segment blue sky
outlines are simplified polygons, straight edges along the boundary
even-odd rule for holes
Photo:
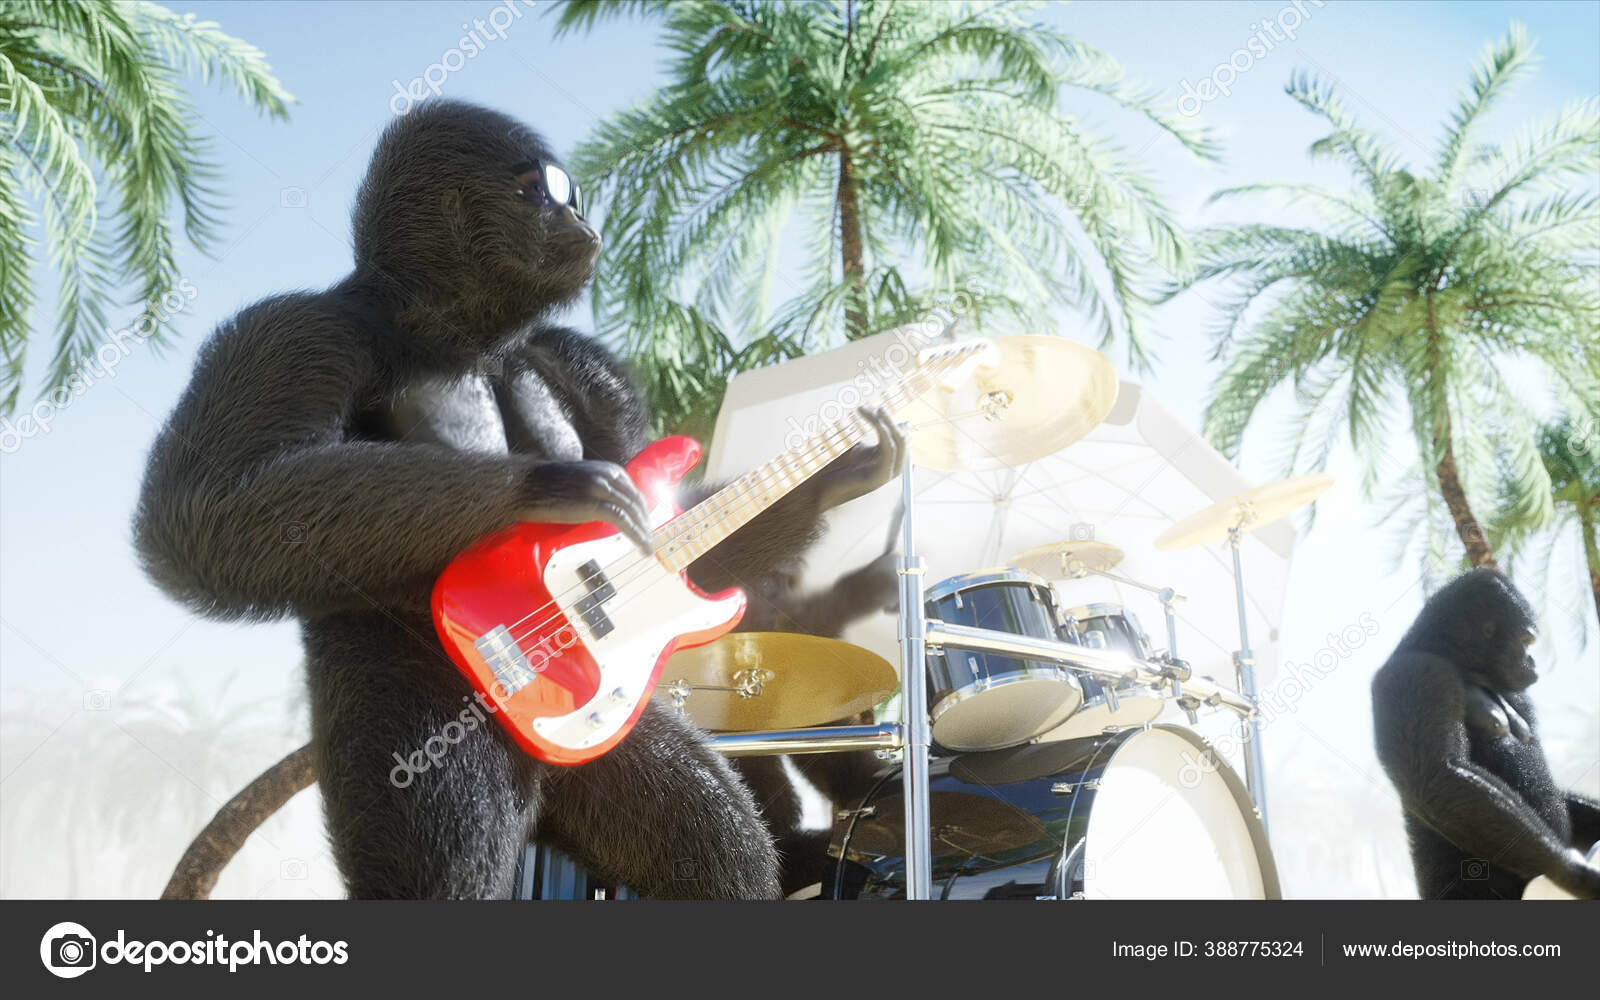
[[[147,584],[131,558],[128,523],[146,451],[188,377],[195,350],[212,326],[242,306],[269,293],[331,284],[350,266],[348,209],[377,132],[391,119],[391,97],[459,43],[463,23],[493,16],[494,3],[175,3],[260,46],[298,102],[288,123],[258,119],[229,94],[195,84],[201,132],[213,137],[230,205],[218,260],[186,252],[180,268],[198,292],[178,320],[179,340],[165,353],[137,350],[104,382],[57,414],[51,430],[0,459],[0,687],[28,691],[43,734],[80,712],[85,690],[217,692],[230,674],[239,678],[234,694],[279,703],[298,690],[298,642],[293,626],[234,626],[194,620]],[[1227,144],[1226,163],[1201,166],[1148,124],[1088,94],[1064,99],[1149,164],[1188,224],[1224,219],[1202,202],[1217,187],[1271,179],[1348,182],[1337,166],[1309,163],[1303,152],[1325,130],[1281,92],[1292,70],[1308,69],[1337,79],[1355,112],[1390,135],[1403,155],[1425,164],[1472,59],[1516,17],[1539,39],[1540,71],[1494,112],[1490,131],[1507,131],[1600,89],[1600,3],[1375,4],[1306,2],[1295,40],[1281,42],[1238,77],[1229,96],[1205,103],[1199,115]],[[1424,596],[1411,567],[1392,568],[1392,544],[1346,474],[1321,507],[1317,526],[1301,543],[1289,595],[1284,656],[1308,659],[1330,633],[1372,611],[1384,629],[1269,745],[1269,764],[1289,774],[1298,768],[1351,772],[1343,781],[1373,782],[1365,683]],[[648,26],[627,22],[555,43],[543,11],[528,10],[441,85],[444,94],[497,106],[534,124],[560,149],[570,149],[595,120],[651,93],[661,59]],[[1117,58],[1130,73],[1176,99],[1183,86],[1208,76],[1286,5],[1270,3],[1085,3],[1049,9],[1045,16]],[[1600,788],[1600,674],[1594,641],[1582,654],[1569,642],[1545,649],[1561,665],[1534,692],[1553,734],[1580,747],[1568,780]],[[1211,308],[1202,295],[1186,295],[1162,310],[1159,372],[1145,382],[1184,421],[1196,425],[1215,366],[1205,358]],[[29,780],[37,738],[6,740],[5,780]],[[1264,481],[1274,469],[1271,443],[1254,434],[1247,442],[1245,471]],[[1395,450],[1409,448],[1409,429],[1394,425]],[[33,326],[51,324],[46,295]],[[23,400],[41,393],[37,365]],[[1340,454],[1331,471],[1349,472],[1348,456]],[[1072,316],[1062,315],[1059,332],[1073,333]]]

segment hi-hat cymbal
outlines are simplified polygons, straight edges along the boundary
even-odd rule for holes
[[[1234,528],[1247,531],[1264,526],[1315,501],[1335,480],[1330,474],[1314,474],[1281,480],[1238,493],[1197,512],[1168,528],[1155,541],[1156,549],[1179,550],[1224,540]]]
[[[1091,540],[1069,540],[1049,543],[1031,548],[1015,555],[1009,560],[1008,565],[1029,571],[1045,579],[1072,579],[1087,573],[1104,572],[1118,565],[1124,558],[1123,549],[1109,543]]]
[[[927,391],[894,413],[897,418],[911,424],[911,456],[915,464],[944,471],[995,469],[1017,465],[1049,455],[1082,438],[1105,418],[1116,402],[1119,380],[1109,360],[1085,345],[1054,336],[1020,335],[995,338],[989,359],[956,384]]]
[[[676,684],[688,715],[696,724],[711,731],[744,731],[809,727],[856,715],[884,701],[898,686],[897,672],[884,658],[870,651],[843,641],[806,635],[771,632],[731,633],[709,644],[673,653],[661,674],[658,697],[671,697]]]

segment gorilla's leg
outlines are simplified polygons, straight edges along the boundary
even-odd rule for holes
[[[510,898],[516,861],[526,842],[538,807],[538,774],[547,767],[516,748],[491,716],[470,698],[471,688],[437,646],[427,617],[373,612],[341,616],[306,627],[314,748],[330,840],[352,898]]]
[[[568,850],[595,873],[652,898],[775,898],[780,894],[775,847],[749,791],[723,758],[704,744],[699,731],[670,708],[651,703],[629,736],[604,756],[580,766],[550,769],[543,781],[543,812],[538,838]]]

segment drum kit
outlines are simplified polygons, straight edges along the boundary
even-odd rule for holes
[[[874,750],[887,762],[858,802],[837,812],[830,849],[835,877],[816,891],[830,898],[1277,898],[1279,886],[1267,835],[1253,656],[1247,634],[1240,537],[1314,501],[1332,483],[1329,476],[1300,477],[1248,490],[1192,514],[1155,539],[1162,552],[1227,541],[1232,551],[1239,624],[1236,676],[1228,684],[1196,674],[1178,651],[1178,591],[1117,573],[1125,552],[1102,539],[1068,539],[1015,552],[1004,566],[954,576],[925,587],[916,536],[913,466],[943,471],[1022,465],[1072,445],[1105,418],[1116,402],[1118,379],[1107,359],[1085,346],[1054,337],[1020,336],[993,339],[987,362],[957,384],[927,393],[895,413],[907,429],[912,455],[901,480],[899,670],[869,650],[838,640],[777,633],[738,633],[674,655],[665,666],[658,695],[712,733],[711,744],[730,757]],[[1063,582],[1105,580],[1151,593],[1163,608],[1167,645],[1156,648],[1132,608],[1106,601],[1071,605],[1057,593]],[[1229,710],[1250,723],[1244,782],[1192,727],[1205,707]],[[879,714],[898,690],[898,722],[827,724]],[[1157,723],[1170,704],[1182,710],[1190,726]]]

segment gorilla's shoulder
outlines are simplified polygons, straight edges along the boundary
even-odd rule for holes
[[[371,325],[355,306],[343,297],[319,292],[302,291],[276,295],[250,304],[222,323],[201,350],[197,367],[212,370],[220,368],[235,369],[240,378],[280,373],[290,369],[305,372],[335,372],[352,376],[371,370],[376,357],[376,344]]]

